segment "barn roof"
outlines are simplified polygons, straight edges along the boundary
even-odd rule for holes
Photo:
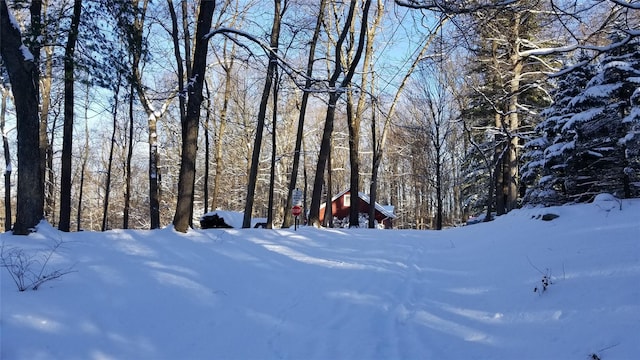
[[[396,215],[392,212],[394,212],[394,207],[390,205],[388,206],[383,206],[376,202],[375,205],[375,209],[382,214],[387,217],[392,219],[396,219]],[[371,201],[370,197],[362,192],[358,193],[360,199],[364,201],[370,205]],[[350,189],[346,189],[335,195],[332,199],[332,203],[350,191]],[[323,203],[320,208],[325,207],[325,203]]]

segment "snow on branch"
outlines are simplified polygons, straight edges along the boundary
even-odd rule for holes
[[[397,5],[414,9],[423,9],[440,11],[449,14],[466,14],[475,12],[480,10],[487,9],[498,8],[518,3],[520,0],[511,0],[495,1],[485,0],[481,1],[449,0],[395,0]]]

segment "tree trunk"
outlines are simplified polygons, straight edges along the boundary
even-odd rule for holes
[[[47,38],[46,27],[42,23],[43,14],[46,14],[48,2],[40,0],[32,0],[29,9],[30,11],[31,31],[30,51],[34,58],[34,63],[38,71],[39,80],[34,84],[39,97],[42,93],[40,100],[40,119],[39,138],[40,144],[39,148],[40,154],[40,169],[43,183],[46,175],[47,163],[47,148],[48,144],[47,137],[47,125],[49,105],[50,101],[49,96],[51,89],[51,58],[50,51],[47,52],[46,74],[50,76],[41,77],[39,71],[41,50],[43,46],[42,39]],[[46,206],[44,216],[46,220],[49,212],[54,212]],[[53,189],[51,191],[53,195]]]
[[[23,51],[24,47],[19,29],[14,27],[9,15],[7,4],[5,0],[0,0],[0,52],[11,81],[16,110],[18,149],[17,153],[18,163],[18,181],[16,221],[13,228],[13,233],[17,235],[30,234],[43,217],[44,199],[44,188],[43,175],[41,171],[41,157],[39,131],[39,97],[37,84],[39,79],[37,68],[28,52]]]
[[[356,0],[350,2],[349,12],[342,30],[335,47],[335,68],[328,83],[330,91],[324,130],[317,164],[311,203],[309,214],[309,222],[316,226],[320,226],[319,217],[319,211],[322,194],[323,177],[328,156],[331,149],[331,139],[334,125],[335,109],[337,103],[345,89],[349,86],[361,57],[364,48],[366,31],[367,31],[368,16],[371,0],[366,0],[363,9],[361,27],[356,52],[342,81],[338,85],[338,79],[342,74],[342,46],[348,34],[355,16],[355,8],[357,4]],[[330,202],[331,198],[326,201]]]
[[[149,195],[149,206],[150,228],[155,229],[160,228],[160,213],[159,208],[160,204],[159,181],[160,177],[157,135],[157,122],[165,113],[168,99],[160,110],[156,111],[153,107],[150,99],[148,99],[143,83],[139,67],[142,57],[142,45],[144,25],[148,3],[148,0],[143,0],[143,4],[141,8],[139,6],[139,0],[133,0],[133,4],[134,8],[139,9],[133,24],[132,45],[131,43],[132,54],[133,81],[141,103],[147,115],[148,127],[149,156],[148,165]]]
[[[347,113],[349,136],[349,154],[351,170],[350,183],[351,199],[357,202],[350,207],[350,212],[349,227],[360,227],[359,201],[360,183],[360,176],[359,172],[360,166],[359,150],[361,121],[363,117],[367,97],[365,92],[361,91],[355,112],[351,116]],[[384,13],[384,9],[382,0],[377,0],[377,14],[371,28],[367,29],[366,44],[366,49],[364,53],[363,67],[364,71],[361,77],[360,89],[366,89],[368,85],[368,73],[373,74],[372,62],[374,51],[374,44],[375,36]],[[373,200],[370,207],[375,208]],[[347,96],[353,96],[350,91]],[[348,99],[348,104],[353,102]],[[350,107],[349,104],[347,110],[349,111]]]
[[[178,185],[178,198],[173,223],[175,230],[181,232],[186,232],[192,223],[193,213],[193,203],[195,182],[197,146],[199,123],[200,108],[202,101],[202,92],[206,67],[206,60],[208,48],[208,39],[204,36],[210,31],[215,5],[215,1],[201,1],[197,24],[192,71],[193,71],[193,82],[187,90],[188,97],[186,118],[182,125],[182,153]]]
[[[123,214],[123,229],[129,229],[130,209],[131,196],[132,166],[133,149],[134,123],[134,85],[131,83],[128,106],[128,119],[129,117],[128,134],[127,153],[125,167],[125,188]],[[157,191],[155,192],[150,191],[150,194],[157,194]],[[152,199],[149,200],[153,202]],[[151,216],[152,220],[153,216]],[[153,226],[151,226],[152,230]]]
[[[278,102],[279,80],[277,70],[274,74],[274,79],[272,101],[273,105],[272,114],[272,147],[271,158],[270,181],[268,203],[267,223],[266,225],[269,230],[273,228],[274,193],[275,173],[276,164],[277,138],[276,134],[277,126],[277,106]]]
[[[209,185],[210,163],[211,150],[210,147],[210,136],[211,110],[211,95],[208,83],[205,79],[204,83],[206,95],[206,115],[204,125],[205,153],[204,177],[203,192],[203,212],[205,213],[209,212]]]
[[[377,189],[378,177],[379,171],[378,171],[382,158],[382,148],[379,148],[378,142],[376,140],[376,110],[375,106],[372,106],[372,119],[371,124],[372,136],[371,140],[373,145],[371,180],[369,191],[370,203],[374,204],[377,200]],[[375,207],[370,205],[368,215],[368,228],[375,228]]]
[[[332,202],[333,198],[332,189],[332,165],[331,152],[332,146],[329,146],[329,152],[327,155],[327,175],[326,197],[325,204],[324,221],[323,226],[327,227],[332,228],[334,227],[333,218],[333,209]]]
[[[311,88],[312,82],[313,69],[315,61],[315,52],[322,24],[326,2],[328,0],[320,0],[319,11],[312,39],[309,45],[309,52],[307,65],[305,86],[301,101],[296,138],[291,175],[288,189],[284,220],[282,227],[287,229],[291,224],[292,216],[289,210],[292,206],[292,195],[293,191],[296,187],[296,183],[299,169],[300,155],[304,131],[304,123],[308,101],[310,93],[309,89]]]
[[[113,124],[112,134],[110,143],[109,154],[105,184],[105,193],[103,203],[103,216],[102,220],[101,231],[106,231],[108,227],[108,217],[109,201],[111,186],[111,181],[112,169],[114,154],[114,150],[116,142],[117,118],[117,112],[119,101],[119,93],[120,87],[119,82],[115,85],[114,94],[114,103],[112,112]]]
[[[45,176],[46,186],[46,193],[45,195],[47,212],[45,214],[49,215],[48,219],[52,225],[56,222],[55,215],[55,210],[57,205],[56,200],[56,178],[53,165],[54,156],[53,145],[55,141],[55,136],[58,118],[56,115],[52,121],[50,134],[46,150],[46,172]]]
[[[518,110],[519,104],[520,80],[523,67],[522,60],[516,52],[513,56],[513,76],[510,82],[509,117],[509,147],[507,167],[507,177],[508,181],[507,188],[506,212],[511,211],[517,207],[519,179],[519,166],[518,161],[519,153],[518,149],[519,143],[519,138],[517,134],[520,124]]]
[[[89,127],[88,123],[89,95],[89,88],[87,85],[84,108],[85,122],[85,139],[84,150],[82,156],[82,162],[80,174],[80,179],[78,199],[77,215],[76,218],[77,231],[81,231],[82,216],[83,206],[83,200],[85,176],[89,155]]]
[[[316,167],[316,172],[313,185],[312,198],[309,211],[309,217],[308,222],[317,227],[321,226],[319,217],[319,213],[322,197],[322,190],[324,182],[325,171],[328,161],[331,148],[331,141],[333,130],[335,114],[335,108],[340,95],[334,92],[330,94],[327,109],[324,128],[320,146],[320,150]],[[325,220],[330,212],[331,199],[327,197],[325,211]],[[326,194],[330,194],[329,189]]]
[[[1,96],[0,111],[0,133],[2,134],[3,144],[3,150],[5,162],[4,185],[5,218],[4,229],[6,231],[11,231],[12,219],[11,194],[11,177],[12,169],[9,145],[7,134],[5,130],[5,120],[7,99],[9,95],[8,90],[3,87],[0,87]]]
[[[495,206],[497,215],[503,215],[506,211],[506,202],[504,190],[504,163],[503,159],[504,149],[504,134],[501,133],[503,126],[502,116],[499,114],[495,114],[495,126],[498,132],[494,137],[494,157],[495,171],[494,169],[495,177]],[[491,215],[492,214],[488,214],[490,219]]]
[[[223,171],[224,167],[223,160],[223,153],[224,149],[223,140],[226,131],[227,121],[227,116],[231,94],[232,69],[234,64],[233,57],[235,53],[235,47],[233,48],[230,62],[223,65],[223,68],[225,72],[225,84],[222,107],[220,110],[220,122],[218,128],[215,153],[215,165],[216,173],[213,186],[211,208],[216,210],[218,203],[218,198],[220,190],[220,185],[223,179]],[[225,39],[223,50],[223,58],[226,58],[226,48],[227,40]]]
[[[277,65],[277,55],[279,43],[281,20],[281,0],[274,0],[274,18],[271,33],[270,43],[269,64],[267,70],[267,75],[263,90],[259,109],[257,125],[249,175],[247,195],[245,206],[243,222],[243,228],[250,228],[251,222],[259,164],[259,157],[261,149],[263,131],[264,127],[268,100],[274,75]]]
[[[359,172],[360,165],[359,156],[360,122],[360,116],[357,109],[354,115],[352,96],[351,91],[347,95],[347,117],[349,136],[349,149],[350,171],[350,190],[351,202],[349,216],[349,227],[359,227],[359,179],[360,181]],[[364,94],[361,94],[361,99],[364,99]],[[366,82],[363,78],[362,83]],[[373,207],[373,203],[369,205]],[[364,79],[366,76],[362,75]]]
[[[46,58],[44,67],[45,71],[44,76],[41,77],[41,98],[40,139],[43,156],[42,161],[44,162],[43,169],[43,179],[50,178],[45,183],[45,218],[52,222],[55,211],[55,192],[53,168],[53,150],[52,143],[48,137],[48,127],[49,111],[51,99],[51,91],[53,72],[53,47],[48,45],[45,49]],[[52,129],[56,128],[52,126]]]
[[[61,185],[59,230],[66,232],[70,231],[71,214],[72,164],[73,136],[74,110],[74,69],[75,61],[74,56],[77,39],[82,7],[82,0],[74,0],[73,14],[65,51],[64,64],[64,88],[65,92],[64,99],[63,143],[61,161]]]
[[[436,149],[436,198],[436,209],[435,230],[442,230],[443,224],[443,197],[442,190],[443,186],[442,169],[442,163],[441,159],[442,155],[441,152],[442,150],[440,145]]]

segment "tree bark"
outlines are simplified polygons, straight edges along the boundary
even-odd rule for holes
[[[510,211],[516,208],[519,195],[518,191],[519,183],[519,152],[518,148],[520,139],[517,135],[520,126],[518,110],[519,105],[520,81],[523,69],[523,60],[518,56],[518,51],[514,51],[512,58],[513,64],[513,71],[512,78],[510,82],[509,117],[509,145],[507,173],[506,176],[508,180],[507,191],[506,212]],[[515,25],[517,30],[518,18]]]
[[[192,82],[187,90],[188,97],[186,118],[182,125],[182,153],[178,185],[178,198],[173,223],[175,230],[181,232],[186,232],[192,223],[193,213],[193,203],[195,182],[197,146],[199,124],[200,108],[202,101],[202,92],[206,67],[206,60],[208,48],[208,39],[205,37],[211,28],[213,13],[215,9],[215,2],[202,0],[200,4],[200,10],[198,16],[192,70]]]
[[[53,74],[54,56],[54,45],[49,44],[44,46],[45,57],[44,64],[44,73],[40,78],[40,92],[41,98],[40,121],[40,139],[42,150],[43,171],[45,198],[44,217],[53,224],[55,213],[55,196],[56,192],[55,185],[55,175],[53,169],[53,143],[55,124],[55,120],[51,127],[52,131],[50,140],[48,137],[49,112],[51,104],[51,95]],[[43,38],[55,37],[50,42],[55,44],[58,31],[57,27],[53,31],[41,34]],[[44,9],[42,14],[46,14],[48,1],[43,4]]]
[[[59,230],[66,232],[70,232],[71,212],[71,192],[73,132],[74,114],[74,85],[75,81],[74,74],[75,61],[74,57],[78,34],[82,5],[82,0],[74,0],[73,14],[65,51],[64,66],[64,113],[63,136],[63,142],[61,162],[61,182]]]
[[[206,94],[206,115],[204,123],[205,156],[203,193],[203,212],[206,213],[209,211],[209,184],[210,162],[211,151],[210,146],[211,106],[212,102],[208,83],[205,79],[204,85]]]
[[[123,229],[129,229],[131,194],[132,168],[133,147],[134,145],[133,141],[134,131],[134,85],[130,84],[130,93],[128,99],[128,116],[129,122],[128,126],[127,147],[127,153],[125,163],[125,188],[123,212]],[[157,190],[157,186],[152,189]],[[149,200],[153,203],[153,199]],[[151,216],[152,220],[155,217]],[[150,221],[154,224],[153,220]],[[151,192],[157,194],[157,192]],[[153,225],[151,227],[153,230]]]
[[[12,219],[11,194],[11,179],[12,169],[10,151],[8,138],[5,129],[5,120],[7,99],[9,95],[7,89],[0,85],[1,98],[0,109],[0,133],[2,134],[3,146],[3,150],[5,162],[4,185],[5,216],[4,231],[11,231]]]
[[[319,211],[322,194],[322,188],[325,168],[328,156],[331,149],[331,139],[333,131],[335,114],[335,109],[338,101],[344,92],[346,87],[350,84],[362,54],[364,48],[368,19],[368,14],[371,3],[371,0],[366,0],[363,9],[360,33],[356,52],[346,74],[340,83],[338,83],[339,76],[342,75],[342,46],[348,34],[355,16],[355,8],[357,4],[356,0],[350,2],[349,12],[342,30],[335,47],[335,68],[329,82],[330,93],[321,145],[317,164],[311,203],[309,213],[309,222],[315,226],[320,226],[319,215]],[[332,199],[326,199],[329,204]]]
[[[278,114],[277,109],[279,85],[279,80],[277,70],[274,73],[274,83],[272,87],[272,128],[272,145],[271,158],[270,181],[267,211],[268,209],[266,226],[269,230],[273,228],[274,193],[275,173],[276,165],[277,137],[276,129],[277,131],[277,116]]]
[[[351,202],[349,216],[349,227],[359,227],[359,191],[359,179],[360,181],[359,172],[360,165],[359,154],[360,124],[360,114],[358,114],[358,110],[356,110],[354,115],[352,94],[350,91],[347,95],[347,117],[349,137],[349,149],[350,171],[350,190]],[[365,81],[365,75],[363,75],[363,84]],[[364,95],[361,93],[361,99],[364,99]]]
[[[224,148],[223,144],[223,140],[226,130],[229,105],[232,89],[231,85],[232,79],[232,71],[234,63],[235,47],[233,47],[231,56],[228,63],[224,62],[222,66],[225,73],[225,85],[223,95],[223,103],[220,112],[220,122],[218,128],[215,152],[215,164],[216,174],[213,187],[211,205],[212,209],[216,209],[219,202],[218,200],[223,174],[224,167],[223,158],[223,152]],[[227,39],[225,37],[223,48],[223,59],[227,59],[226,52]]]
[[[350,187],[351,199],[355,201],[350,208],[349,227],[360,227],[360,221],[359,197],[360,189],[360,160],[359,156],[360,134],[361,122],[364,112],[367,97],[365,92],[361,91],[355,111],[351,111],[352,107],[352,91],[347,94],[348,98],[347,113],[349,136],[350,181]],[[384,9],[382,0],[377,0],[377,14],[371,28],[367,29],[366,44],[366,49],[364,53],[363,74],[361,77],[360,89],[366,89],[368,85],[368,74],[371,67],[373,57],[375,36],[383,15]],[[375,209],[375,202],[371,201],[370,207]],[[372,68],[370,73],[374,72]]]
[[[103,203],[103,216],[102,220],[101,231],[106,231],[108,227],[108,216],[109,202],[111,187],[111,181],[112,169],[114,154],[114,150],[116,142],[117,118],[117,112],[119,101],[119,94],[120,86],[118,81],[114,89],[114,103],[112,112],[113,126],[110,144],[106,178],[105,183],[105,193]]]
[[[274,18],[271,32],[270,43],[269,62],[267,70],[267,75],[263,89],[259,109],[257,125],[249,175],[247,195],[244,212],[242,228],[248,228],[251,226],[251,222],[259,164],[259,158],[266,115],[267,105],[275,72],[277,67],[277,55],[279,43],[281,20],[281,0],[274,0]]]
[[[43,175],[41,169],[41,158],[39,130],[39,97],[37,84],[39,79],[38,70],[32,56],[26,49],[22,42],[22,36],[18,28],[14,26],[15,22],[11,19],[6,1],[0,0],[0,51],[12,85],[16,111],[18,148],[17,154],[18,162],[18,180],[16,221],[13,227],[13,233],[17,235],[25,235],[30,233],[43,218],[44,198],[44,188]]]
[[[310,90],[312,83],[313,68],[315,61],[315,52],[322,24],[326,3],[327,0],[320,0],[319,10],[313,35],[309,47],[309,52],[306,73],[305,87],[303,91],[300,108],[294,153],[291,173],[286,204],[284,211],[284,221],[282,227],[287,229],[291,224],[292,216],[289,210],[292,206],[292,195],[293,191],[296,187],[297,178],[299,169],[300,159],[300,155],[304,131],[304,123]],[[306,184],[305,186],[305,197],[306,195]]]
[[[160,176],[157,131],[157,121],[163,116],[166,109],[166,104],[157,112],[153,107],[151,101],[148,97],[143,82],[139,67],[142,57],[142,49],[143,31],[147,8],[149,0],[143,0],[143,4],[135,18],[133,26],[132,42],[131,46],[132,50],[132,58],[133,80],[138,96],[147,116],[148,128],[149,153],[148,168],[149,192],[149,206],[150,228],[155,229],[160,228],[160,212],[159,208],[160,204],[159,182]],[[140,0],[133,0],[134,8],[138,9]]]

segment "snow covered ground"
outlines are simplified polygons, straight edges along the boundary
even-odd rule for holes
[[[57,241],[64,242],[48,263],[48,271],[72,267],[74,272],[44,284],[36,291],[18,292],[7,269],[1,269],[0,359],[26,359],[489,359],[640,359],[640,200],[615,201],[542,209],[521,209],[487,223],[440,231],[299,228],[295,230],[233,229],[194,230],[182,235],[170,228],[154,231],[124,231],[61,233],[46,224],[39,225],[38,232],[28,237],[0,236],[5,252],[19,247],[36,260]],[[543,221],[540,216],[549,212],[561,216],[551,221]],[[542,284],[544,276],[551,278],[546,290]]]

